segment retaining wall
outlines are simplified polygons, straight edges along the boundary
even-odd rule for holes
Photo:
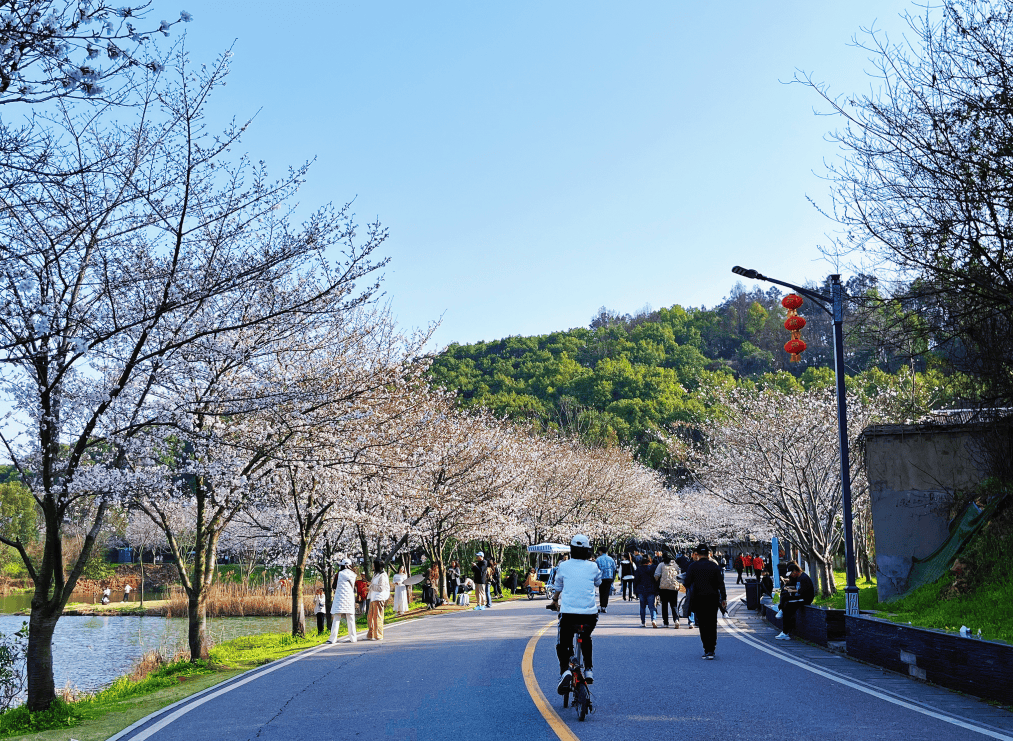
[[[847,654],[858,659],[951,689],[1013,706],[1013,645],[962,637],[942,631],[897,624],[884,619],[864,615],[856,617],[845,616]]]

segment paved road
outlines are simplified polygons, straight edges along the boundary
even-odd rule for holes
[[[633,738],[726,739],[917,739],[921,741],[958,741],[994,738],[1013,740],[1013,714],[794,642],[784,644],[771,640],[775,632],[744,612],[720,629],[716,662],[704,661],[697,631],[641,628],[635,604],[614,600],[595,633],[596,712],[581,724],[572,710],[564,710],[554,688],[558,676],[554,653],[554,632],[550,631],[534,646],[533,665],[538,686],[573,735],[583,741],[607,741]],[[522,658],[532,636],[553,620],[543,600],[524,600],[481,612],[453,613],[388,627],[384,643],[341,644],[315,649],[220,686],[164,712],[120,737],[134,741],[284,739],[390,739],[420,741],[455,739],[520,739],[536,741],[560,738],[538,711],[523,681]]]

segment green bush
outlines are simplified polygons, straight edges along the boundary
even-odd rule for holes
[[[51,704],[50,708],[44,711],[33,713],[28,711],[27,706],[23,705],[0,714],[0,736],[11,736],[73,726],[80,722],[84,717],[77,704],[70,704],[58,699]]]
[[[21,579],[27,577],[27,570],[24,565],[19,556],[16,560],[6,561],[0,568],[0,572],[4,576],[13,579]]]

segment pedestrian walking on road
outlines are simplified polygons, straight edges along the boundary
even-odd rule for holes
[[[393,576],[391,582],[395,589],[394,608],[395,615],[406,614],[409,610],[409,599],[408,594],[411,588],[404,583],[407,578],[406,567],[402,564],[399,569],[398,573]]]
[[[715,656],[717,633],[717,613],[719,608],[726,609],[727,599],[723,574],[717,564],[708,558],[710,550],[706,544],[700,544],[695,551],[699,557],[688,569],[683,583],[689,591],[694,622],[699,631],[704,650],[703,659],[713,660]]]
[[[488,562],[485,560],[483,551],[478,551],[476,555],[475,561],[472,566],[472,574],[475,587],[477,604],[475,610],[481,610],[489,609],[491,606],[491,596],[489,588]]]
[[[333,587],[334,591],[331,611],[333,618],[330,638],[328,642],[332,644],[336,643],[340,627],[341,618],[344,617],[347,626],[348,636],[344,641],[353,643],[357,642],[355,619],[356,607],[356,596],[355,586],[357,575],[352,568],[351,559],[345,558],[340,563],[342,568],[334,578]]]
[[[663,558],[663,563],[656,568],[655,575],[658,584],[663,623],[666,628],[669,624],[669,609],[670,607],[675,629],[679,629],[679,620],[677,608],[680,584],[678,578],[682,570],[667,553]]]
[[[743,576],[744,564],[743,554],[739,553],[735,558],[733,562],[733,567],[737,573],[737,577],[736,584],[744,584]]]
[[[744,554],[742,558],[745,574],[747,578],[753,576],[752,561],[752,554]]]
[[[602,576],[602,580],[599,588],[599,612],[603,614],[607,612],[607,608],[612,585],[616,576],[617,565],[614,559],[609,555],[605,546],[599,547],[599,555],[596,560],[596,564],[601,572]]]
[[[631,555],[628,551],[621,560],[619,565],[621,573],[622,589],[622,596],[623,600],[633,599],[633,584],[635,571],[635,567]]]
[[[640,614],[642,627],[646,627],[646,612],[650,611],[652,627],[657,628],[655,600],[658,594],[657,585],[654,576],[655,566],[652,562],[652,557],[645,554],[637,567],[634,578],[634,588],[640,600]]]
[[[367,625],[368,627],[367,640],[381,641],[383,638],[384,618],[386,602],[390,597],[390,583],[382,563],[378,560],[373,561],[374,576],[369,585]]]

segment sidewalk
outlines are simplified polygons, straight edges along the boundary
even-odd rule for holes
[[[779,658],[796,661],[893,699],[909,703],[943,714],[965,720],[987,734],[989,730],[1013,737],[1013,713],[972,696],[958,693],[852,659],[843,654],[795,639],[788,641],[775,641],[774,637],[778,631],[755,612],[747,609],[744,602],[739,599],[745,593],[742,588],[731,583],[726,579],[729,601],[729,624],[742,634],[743,638],[778,654]]]

